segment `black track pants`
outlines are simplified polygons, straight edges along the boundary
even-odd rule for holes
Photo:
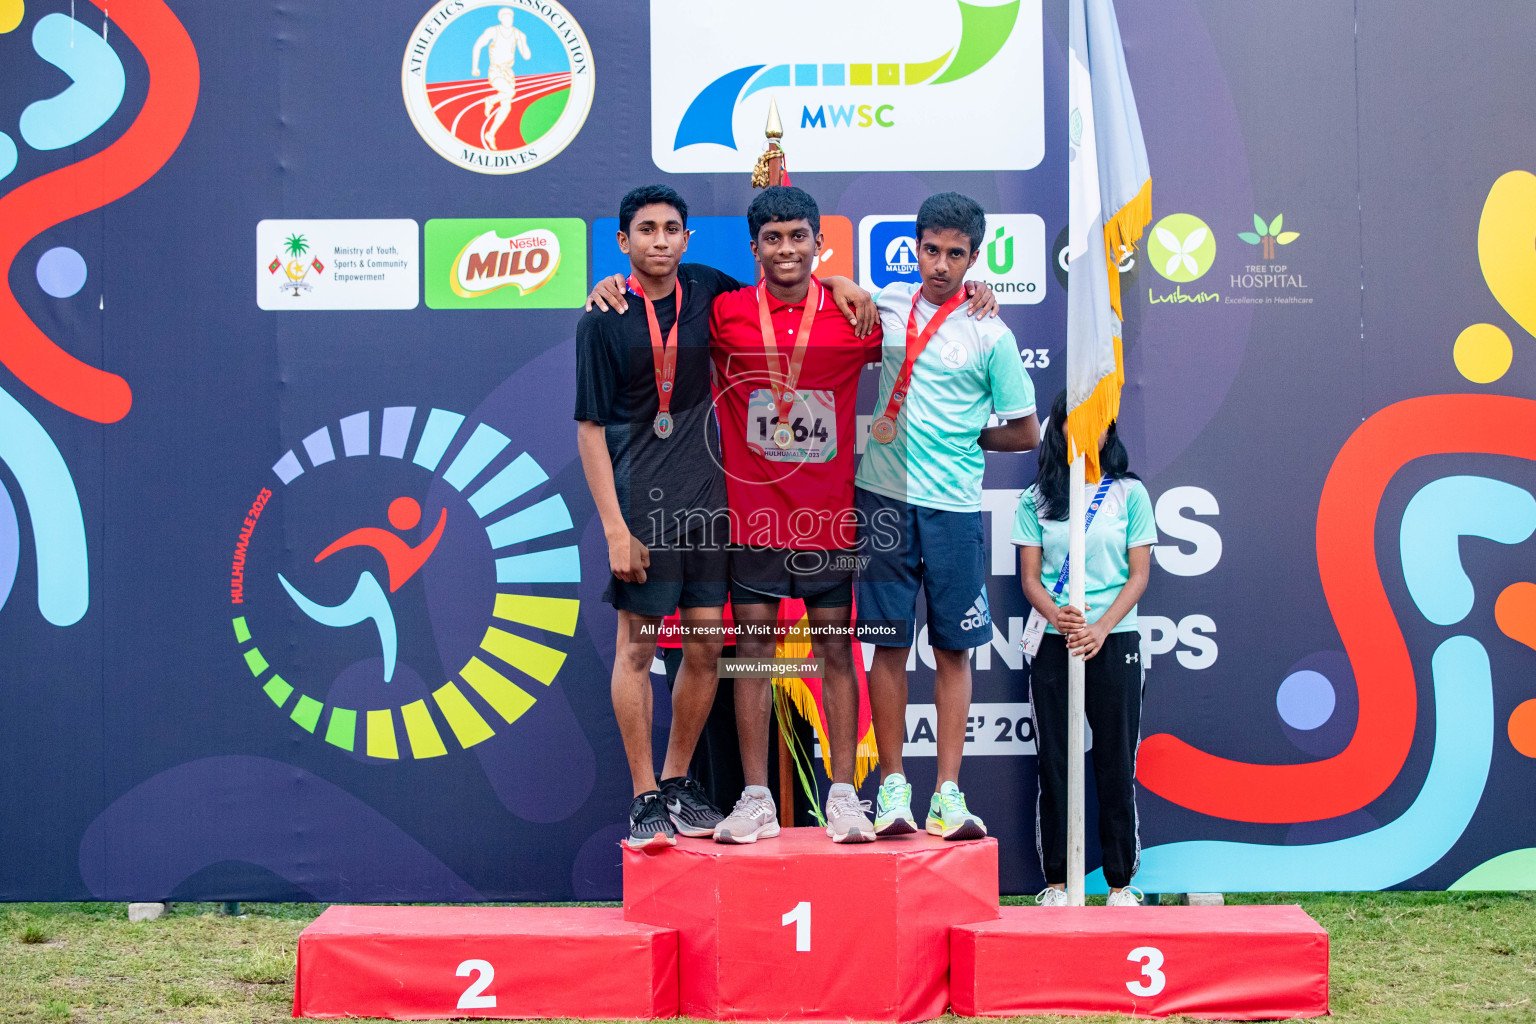
[[[1139,659],[1140,633],[1132,631],[1110,634],[1100,652],[1085,663],[1085,712],[1092,735],[1091,755],[1099,807],[1099,832],[1106,883],[1115,888],[1128,886],[1138,867],[1140,850],[1134,784],[1141,706],[1142,667]],[[1038,757],[1037,848],[1046,882],[1063,883],[1067,877],[1067,659],[1065,638],[1048,632],[1033,663],[1030,686]]]

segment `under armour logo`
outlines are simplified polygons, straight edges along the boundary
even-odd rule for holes
[[[1139,663],[1139,653],[1130,653],[1125,655],[1125,664]]]

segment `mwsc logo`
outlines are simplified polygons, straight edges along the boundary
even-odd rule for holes
[[[511,455],[511,438],[482,422],[470,427],[462,415],[447,410],[388,407],[377,418],[368,410],[339,419],[340,453],[329,424],[309,434],[271,467],[275,478],[255,494],[236,538],[228,584],[233,633],[245,665],[267,698],[301,728],[342,750],[378,763],[435,757],[479,744],[519,720],[557,676],[578,623],[580,563],[573,537],[561,544],[574,525],[561,495],[531,498],[549,477],[528,452]],[[479,621],[446,621],[444,607],[466,602],[481,609]]]
[[[784,117],[791,168],[805,171],[1029,169],[1043,157],[1043,85],[1040,0],[942,0],[862,0],[829,7],[819,0],[783,0],[772,9],[777,24],[814,27],[783,38],[745,30],[738,5],[677,0],[652,0],[652,158],[662,170],[675,173],[740,171],[760,143],[771,96]],[[949,130],[961,108],[976,103],[1007,110],[1008,131],[966,133]],[[686,25],[686,59],[679,59],[679,28]]]
[[[555,0],[439,0],[421,20],[408,42],[401,71],[405,107],[418,133],[440,156],[465,169],[486,174],[510,174],[536,167],[558,154],[577,135],[587,116],[595,89],[591,50],[578,22]]]

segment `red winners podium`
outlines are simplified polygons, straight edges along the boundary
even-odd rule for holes
[[[1078,908],[1006,907],[998,920],[960,926],[953,929],[951,987],[955,1013],[972,1016],[1117,1013],[1159,1018],[1174,1014],[1223,1019],[1262,1019],[1319,1016],[1328,1014],[1328,934],[1297,906],[1240,906],[1236,907]]]
[[[678,931],[680,1012],[684,1015],[723,1020],[812,1020],[915,1021],[943,1015],[949,1003],[950,926],[998,918],[998,861],[996,840],[947,843],[922,834],[864,844],[833,845],[822,829],[796,828],[748,847],[681,839],[676,847],[652,853],[624,851],[625,918]]]
[[[397,1019],[575,1017],[593,1019],[671,1017],[677,1014],[677,935],[672,930],[626,921],[617,908],[533,908],[332,906],[300,935],[294,1015],[313,1017],[375,1016]]]

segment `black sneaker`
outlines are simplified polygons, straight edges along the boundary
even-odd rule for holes
[[[712,837],[715,827],[725,818],[719,809],[708,799],[700,785],[693,779],[686,777],[662,780],[660,792],[666,803],[668,813],[677,833],[687,837]]]
[[[675,831],[666,809],[666,803],[659,790],[637,795],[632,802],[629,813],[630,825],[630,836],[625,842],[630,849],[641,850],[673,846],[676,842]]]

